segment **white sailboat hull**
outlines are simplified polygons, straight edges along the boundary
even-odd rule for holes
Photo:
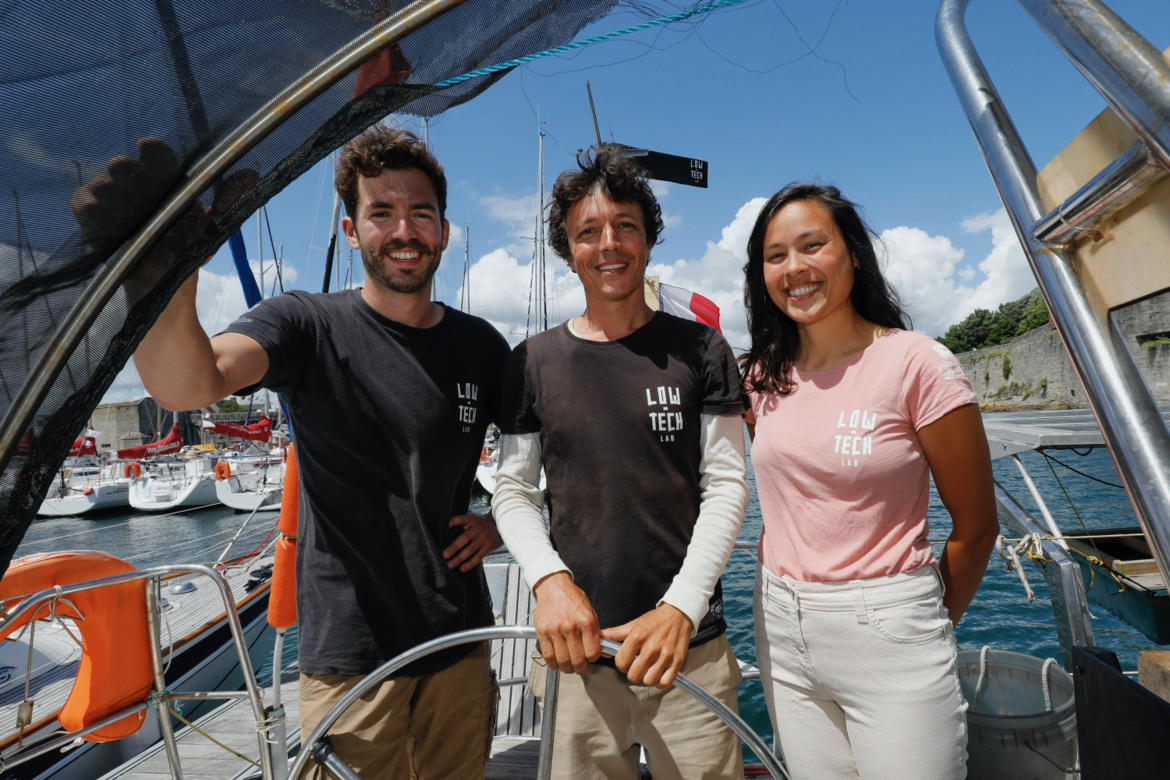
[[[101,510],[129,507],[130,479],[121,479],[113,483],[86,487],[78,491],[71,491],[64,497],[46,498],[37,512],[38,516],[50,517],[77,516]]]
[[[151,476],[145,476],[133,480],[130,487],[129,502],[132,507],[143,511],[162,512],[174,509],[208,506],[219,502],[216,491],[214,477],[203,476],[187,480],[168,480]]]
[[[496,476],[497,464],[493,461],[482,461],[478,464],[476,474],[476,479],[482,488],[490,495],[494,495],[496,484]]]
[[[274,485],[255,490],[250,490],[240,484],[239,478],[232,477],[228,479],[216,481],[215,486],[218,501],[238,511],[279,511],[280,505],[283,493],[282,485]]]

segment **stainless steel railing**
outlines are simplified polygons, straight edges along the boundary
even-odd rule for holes
[[[936,19],[936,37],[940,53],[994,180],[1085,392],[1164,579],[1170,583],[1170,434],[1113,318],[1103,325],[1093,313],[1071,252],[1061,244],[1073,232],[1091,228],[1164,176],[1170,165],[1170,68],[1157,50],[1098,0],[1019,0],[1020,4],[1138,135],[1140,146],[1128,151],[1051,214],[1046,214],[1036,187],[1037,172],[971,41],[963,19],[968,0],[943,0]]]
[[[173,565],[155,567],[139,571],[65,585],[31,594],[21,601],[0,619],[0,628],[45,604],[79,592],[144,580],[156,585],[161,580],[183,575],[199,575],[211,580],[223,603],[227,622],[245,683],[245,691],[169,692],[166,686],[161,634],[158,617],[159,613],[155,587],[146,587],[148,629],[151,643],[154,689],[149,700],[134,704],[84,729],[45,741],[30,749],[14,751],[0,758],[0,766],[8,769],[55,750],[60,750],[81,737],[145,709],[153,702],[156,706],[161,736],[164,742],[173,777],[180,780],[183,776],[167,704],[171,700],[198,699],[247,699],[257,723],[257,736],[263,780],[276,780],[270,751],[273,724],[269,721],[250,659],[244,633],[227,580],[220,571],[204,565]]]

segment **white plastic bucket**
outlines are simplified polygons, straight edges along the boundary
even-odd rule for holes
[[[968,780],[1063,780],[1076,763],[1077,749],[1073,681],[1069,674],[1054,663],[1044,672],[1045,661],[1030,655],[986,649],[986,668],[976,707],[976,693],[981,674],[981,650],[960,651],[958,655],[958,670],[962,692],[968,704]],[[1050,706],[1046,707],[1044,693],[1046,677]]]

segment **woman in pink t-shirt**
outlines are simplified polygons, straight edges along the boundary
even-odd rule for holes
[[[959,689],[953,628],[976,593],[998,532],[989,453],[974,391],[954,356],[939,343],[910,330],[897,295],[883,278],[870,231],[851,204],[832,186],[792,184],[775,194],[762,209],[749,240],[745,295],[753,346],[743,361],[754,441],[751,453],[764,523],[755,603],[758,658],[777,741],[795,780],[843,779],[948,780],[966,775],[966,707]],[[952,519],[952,531],[937,562],[928,541],[926,518],[930,475]]]

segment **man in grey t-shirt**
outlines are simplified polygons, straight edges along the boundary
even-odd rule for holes
[[[709,327],[650,310],[644,301],[643,281],[650,251],[662,226],[659,207],[637,165],[613,146],[603,146],[557,180],[550,212],[550,242],[583,283],[587,307],[582,315],[526,341],[512,352],[505,381],[500,469],[493,504],[500,530],[538,600],[534,617],[544,665],[570,674],[561,679],[553,760],[554,775],[569,778],[637,778],[638,746],[644,748],[654,778],[743,777],[738,739],[719,719],[681,691],[666,690],[680,670],[735,709],[739,671],[724,633],[719,578],[733,547],[747,501],[739,380],[733,356],[723,337]],[[552,525],[544,527],[537,485],[542,464],[546,472]],[[601,637],[624,642],[612,665],[587,663],[599,658]],[[541,696],[540,663],[533,674],[533,690]]]

